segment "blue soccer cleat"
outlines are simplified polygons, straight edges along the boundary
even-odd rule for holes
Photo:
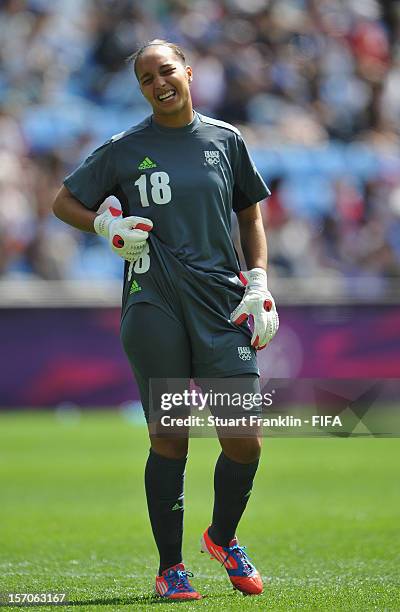
[[[209,534],[207,529],[204,533],[201,540],[201,552],[205,552],[209,554],[211,558],[218,560],[225,568],[228,574],[230,580],[234,588],[248,595],[257,595],[262,593],[263,589],[263,583],[260,575],[254,566],[250,561],[244,549],[246,547],[240,547],[236,537],[232,540],[227,547],[220,546],[214,543]]]
[[[166,599],[177,600],[198,600],[203,597],[192,587],[188,578],[193,576],[192,572],[187,572],[183,564],[180,563],[163,571],[161,576],[156,576],[156,593],[160,596]]]

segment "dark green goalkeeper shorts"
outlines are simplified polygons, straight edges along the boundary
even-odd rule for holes
[[[130,294],[126,302],[121,323],[121,340],[138,385],[145,414],[147,419],[149,408],[149,386],[151,380],[176,379],[197,379],[219,378],[248,375],[252,377],[259,375],[255,350],[250,346],[251,333],[246,325],[238,327],[229,322],[229,314],[238,304],[241,298],[240,294],[216,288],[195,284],[194,279],[179,278],[179,284],[155,287],[147,275],[133,275],[130,281]]]

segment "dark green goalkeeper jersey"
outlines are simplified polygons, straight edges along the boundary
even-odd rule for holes
[[[192,123],[181,128],[168,128],[160,126],[150,116],[138,125],[114,137],[93,152],[65,181],[65,185],[72,194],[90,210],[96,211],[107,196],[114,195],[120,201],[124,217],[132,215],[150,218],[155,226],[149,238],[149,249],[128,274],[128,264],[125,269],[124,296],[124,308],[132,301],[157,301],[157,295],[161,293],[168,302],[179,289],[178,285],[183,276],[192,278],[193,293],[197,282],[204,287],[226,288],[235,286],[239,270],[238,260],[231,237],[231,213],[247,208],[269,195],[269,191],[254,165],[239,131],[229,124],[195,113]],[[191,293],[186,286],[183,292]]]

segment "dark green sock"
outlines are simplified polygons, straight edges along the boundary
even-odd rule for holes
[[[184,474],[186,462],[186,458],[180,459],[170,459],[162,456],[150,450],[145,470],[145,484],[148,510],[153,533],[160,557],[159,575],[166,569],[182,561],[182,547],[184,504]]]
[[[227,457],[222,451],[215,466],[214,479],[214,494],[215,492],[212,523],[209,529],[209,535],[216,544],[227,547],[235,535],[236,529],[242,515],[245,509],[252,489],[254,477],[258,468],[259,460],[246,464],[236,462]]]

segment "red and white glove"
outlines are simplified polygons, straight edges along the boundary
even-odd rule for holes
[[[266,271],[261,268],[253,268],[252,270],[241,273],[241,279],[246,288],[242,300],[236,309],[231,313],[230,318],[232,322],[238,325],[242,324],[250,317],[252,317],[254,326],[251,341],[251,345],[258,350],[263,349],[272,339],[275,335],[279,327],[279,319],[274,300],[268,289]]]
[[[106,211],[99,215],[94,220],[94,228],[97,234],[103,236],[107,239],[112,250],[122,258],[132,263],[137,261],[141,256],[146,245],[146,241],[148,237],[148,232],[152,230],[153,224],[151,220],[146,218],[131,216],[124,218],[122,216],[122,211],[113,207],[109,207]]]

